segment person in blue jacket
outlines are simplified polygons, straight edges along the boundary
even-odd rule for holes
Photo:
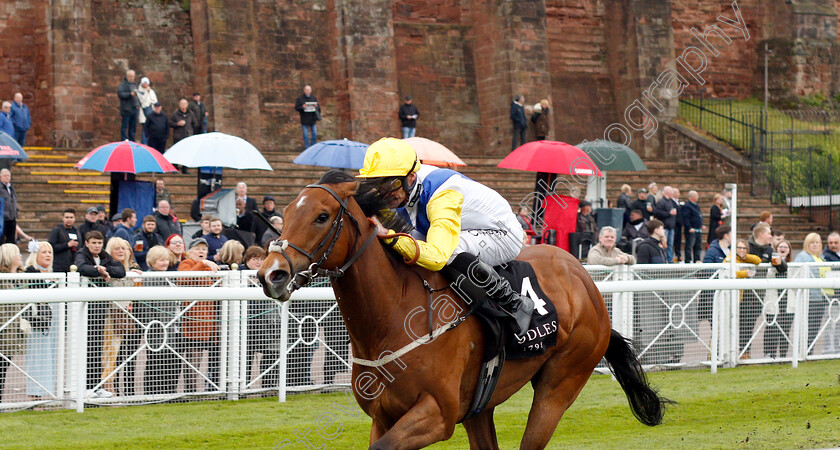
[[[23,147],[25,143],[26,134],[31,126],[31,118],[29,109],[23,102],[23,95],[19,92],[14,94],[14,101],[11,107],[11,112],[10,116],[14,129],[14,136],[16,141]]]
[[[688,201],[684,204],[680,210],[682,215],[682,224],[686,235],[685,258],[685,263],[701,262],[702,241],[703,233],[706,228],[703,224],[703,217],[698,202],[699,194],[693,190],[688,193]]]
[[[711,243],[709,248],[706,252],[703,259],[703,263],[722,263],[728,254],[731,243],[731,228],[726,225],[720,225],[715,232],[717,238]]]
[[[14,127],[10,117],[11,111],[11,102],[5,101],[2,104],[2,110],[0,110],[0,130],[8,134],[14,139],[15,134]]]

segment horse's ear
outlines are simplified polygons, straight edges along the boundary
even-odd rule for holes
[[[346,199],[352,196],[357,192],[359,185],[359,181],[353,181],[341,183],[337,185],[337,189],[340,197]]]

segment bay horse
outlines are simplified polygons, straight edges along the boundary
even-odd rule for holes
[[[432,340],[394,358],[395,353],[417,341],[405,329],[409,312],[430,307],[429,286],[456,299],[442,274],[407,265],[400,257],[375,241],[376,229],[354,197],[358,185],[348,174],[328,172],[317,185],[308,185],[284,210],[284,228],[280,237],[273,242],[258,275],[266,296],[286,302],[292,291],[317,274],[328,274],[349,336],[353,354],[352,383],[355,399],[372,421],[369,444],[371,449],[416,449],[451,438],[457,423],[463,422],[472,449],[498,448],[493,417],[494,409],[530,381],[535,392],[520,449],[544,449],[563,414],[575,400],[603,356],[629,400],[632,411],[640,422],[652,426],[661,423],[666,400],[650,387],[631,344],[612,328],[604,300],[585,268],[572,255],[556,247],[542,245],[525,248],[517,259],[531,263],[543,290],[554,303],[558,316],[557,343],[540,356],[506,362],[489,404],[479,414],[466,418],[476,389],[485,339],[480,321],[472,316]],[[423,330],[445,325],[442,319],[419,314]],[[378,361],[378,372],[358,363]]]

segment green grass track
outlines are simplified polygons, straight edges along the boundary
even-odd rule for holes
[[[634,419],[619,386],[607,376],[594,376],[561,422],[548,448],[646,449],[673,448],[822,448],[840,446],[840,361],[804,362],[796,370],[787,365],[756,366],[724,369],[713,375],[706,370],[661,372],[650,375],[652,382],[666,396],[679,403],[667,410],[665,424],[655,427],[644,427]],[[69,410],[16,412],[0,415],[0,446],[19,448],[263,448],[307,449],[295,436],[308,433],[310,448],[342,449],[367,447],[369,420],[343,393],[294,395],[282,404],[271,398],[126,407],[89,408],[81,414]],[[516,448],[523,432],[531,399],[530,388],[526,388],[498,409],[495,415],[500,447],[506,449]],[[432,448],[461,449],[469,447],[463,427],[458,426],[452,439]],[[323,421],[333,420],[332,425],[322,428],[333,438],[327,441],[315,432],[318,417]]]

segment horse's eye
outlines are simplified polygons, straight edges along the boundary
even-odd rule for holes
[[[321,224],[326,223],[329,218],[329,215],[326,213],[321,213],[316,219],[315,223]]]

